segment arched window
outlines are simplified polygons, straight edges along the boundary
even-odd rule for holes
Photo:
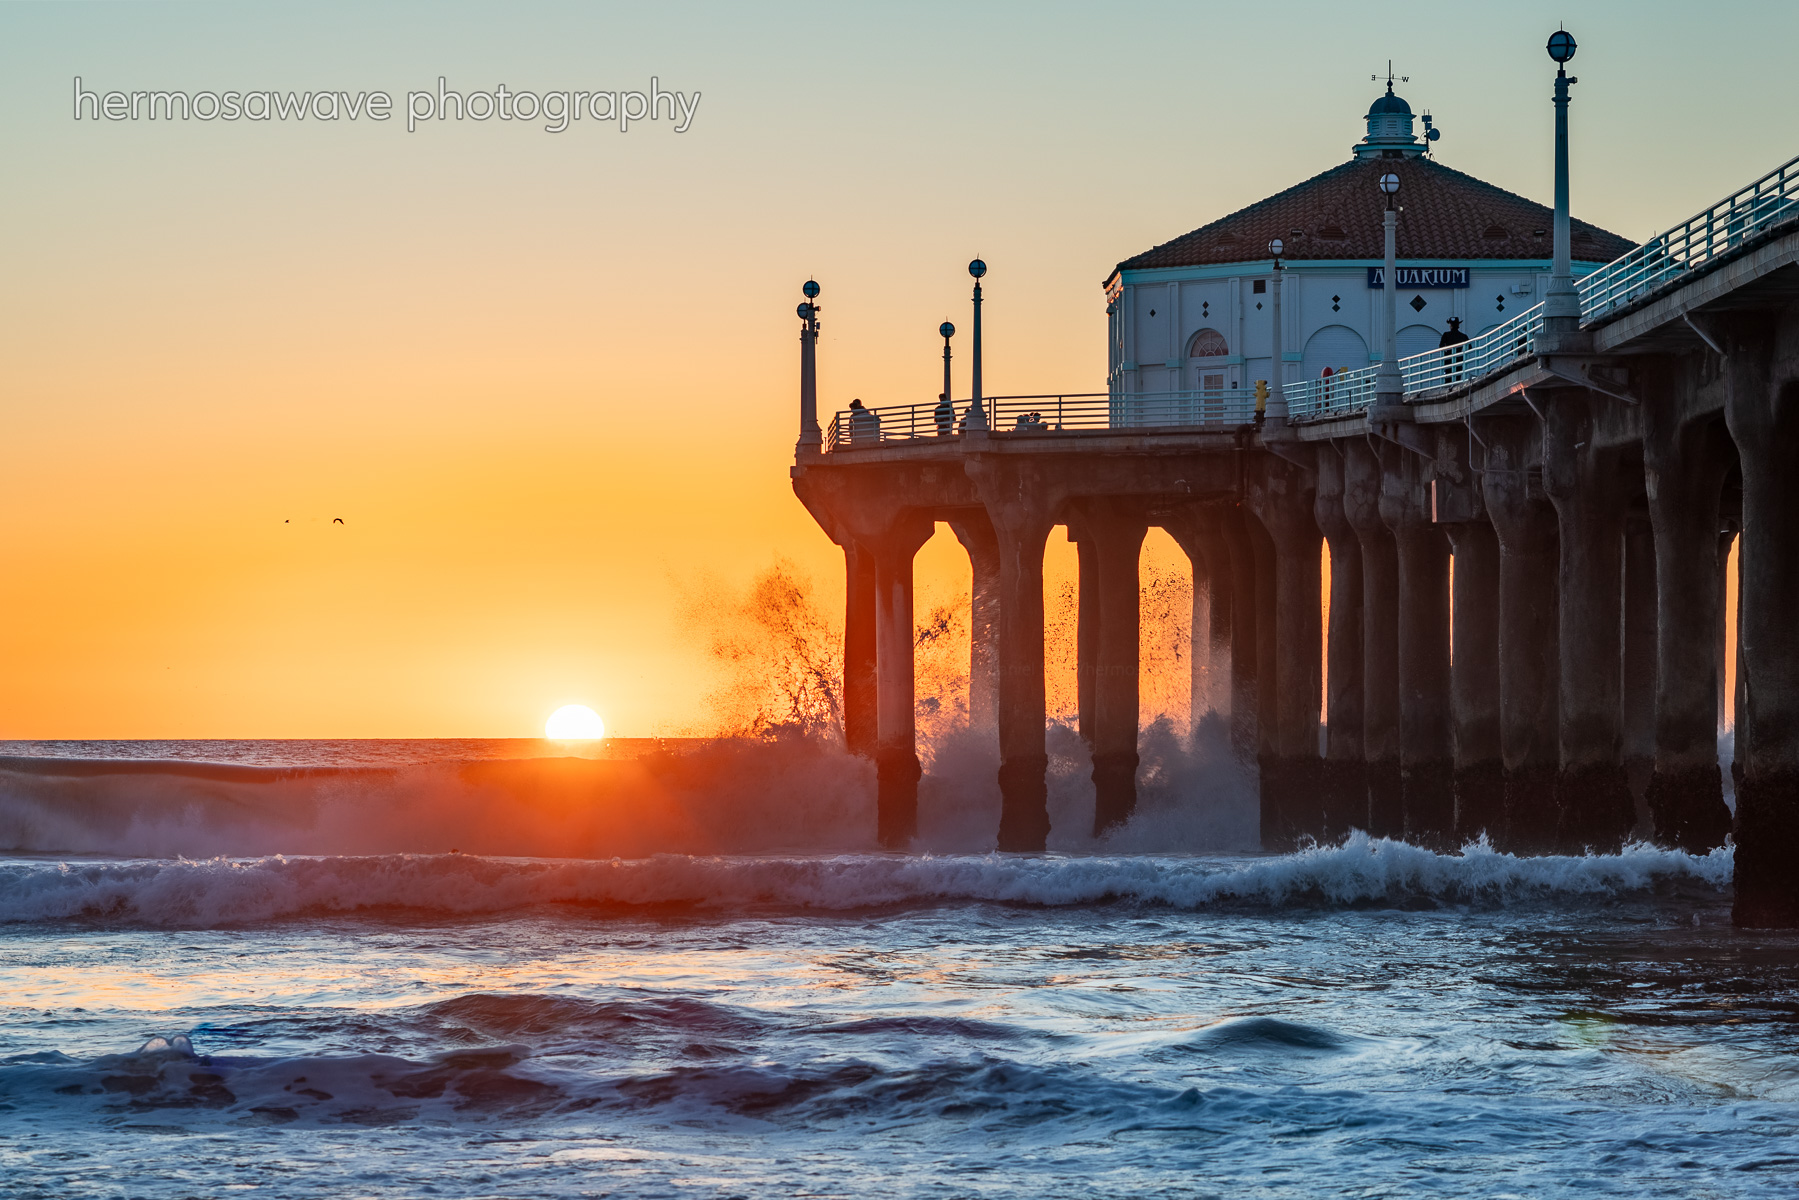
[[[1212,328],[1202,328],[1194,334],[1189,344],[1188,354],[1190,358],[1215,358],[1229,356],[1228,344],[1222,334]]]

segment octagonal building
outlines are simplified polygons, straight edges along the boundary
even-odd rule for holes
[[[1351,159],[1277,194],[1120,262],[1105,283],[1108,306],[1108,388],[1114,397],[1239,396],[1277,375],[1272,362],[1271,239],[1283,241],[1283,361],[1277,378],[1288,384],[1378,362],[1382,343],[1383,205],[1376,181],[1387,171],[1400,177],[1397,259],[1400,358],[1436,347],[1454,324],[1474,337],[1540,301],[1551,265],[1553,209],[1444,165],[1429,155],[1430,141],[1416,134],[1414,113],[1389,85],[1366,113],[1367,135],[1353,147]],[[1576,278],[1632,249],[1633,242],[1585,222],[1572,221],[1571,251]]]

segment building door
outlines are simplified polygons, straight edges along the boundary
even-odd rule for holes
[[[1188,420],[1194,423],[1210,423],[1222,420],[1226,381],[1224,360],[1229,355],[1228,344],[1222,334],[1212,328],[1198,330],[1189,343],[1188,356],[1195,370],[1197,390]]]

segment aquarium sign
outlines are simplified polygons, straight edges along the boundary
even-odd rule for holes
[[[1470,268],[1424,267],[1397,267],[1396,272],[1396,286],[1400,288],[1468,288],[1470,284]],[[1384,267],[1368,267],[1367,272],[1367,286],[1371,289],[1384,289]]]

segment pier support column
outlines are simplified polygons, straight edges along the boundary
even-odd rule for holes
[[[1557,512],[1560,542],[1560,761],[1557,779],[1558,847],[1565,852],[1615,851],[1635,826],[1635,812],[1622,762],[1622,624],[1623,468],[1617,451],[1594,445],[1594,395],[1580,390],[1563,390],[1548,401],[1544,434],[1544,485]]]
[[[1556,518],[1532,466],[1532,450],[1540,435],[1534,418],[1490,418],[1480,425],[1488,450],[1483,477],[1483,498],[1500,546],[1499,632],[1501,752],[1505,770],[1504,848],[1519,853],[1546,853],[1554,848],[1556,832],[1555,783],[1559,760],[1559,535]]]
[[[1658,612],[1656,551],[1652,524],[1645,507],[1638,504],[1626,515],[1624,537],[1622,709],[1622,753],[1626,776],[1634,804],[1640,800],[1646,805],[1648,785],[1652,777],[1655,740],[1655,711],[1658,669]],[[1633,832],[1641,820],[1633,821]]]
[[[1319,445],[1314,516],[1330,554],[1330,603],[1327,641],[1326,726],[1326,754],[1320,769],[1320,798],[1323,809],[1323,837],[1335,841],[1366,824],[1366,781],[1363,758],[1363,713],[1365,684],[1362,667],[1364,587],[1360,541],[1345,512],[1343,450],[1334,442]]]
[[[1363,643],[1363,752],[1367,793],[1358,824],[1375,836],[1398,838],[1404,833],[1400,767],[1400,733],[1398,663],[1399,592],[1397,551],[1391,531],[1381,518],[1379,506],[1382,462],[1374,448],[1359,439],[1344,442],[1344,505],[1346,517],[1356,533],[1361,554],[1363,590],[1362,619]]]
[[[1264,848],[1290,849],[1303,837],[1324,837],[1323,807],[1319,786],[1319,733],[1321,641],[1320,616],[1320,556],[1323,541],[1315,516],[1315,487],[1311,474],[1289,462],[1269,456],[1249,480],[1247,499],[1255,524],[1264,530],[1272,560],[1272,595],[1258,606],[1274,618],[1259,629],[1260,641],[1271,642],[1272,655],[1261,658],[1264,673],[1272,665],[1273,694],[1263,693],[1262,713],[1272,726],[1263,740],[1262,837]]]
[[[1043,851],[1049,830],[1046,783],[1043,572],[1043,554],[1062,496],[1041,478],[1041,469],[1008,456],[969,453],[964,470],[975,485],[996,536],[999,555],[999,786],[1003,797],[997,847],[1002,851]]]
[[[1209,560],[1203,549],[1191,542],[1183,545],[1190,563],[1189,724],[1189,740],[1196,736],[1203,718],[1214,709],[1211,675],[1214,662],[1212,635],[1212,594],[1214,586]]]
[[[875,562],[875,615],[877,686],[877,822],[879,842],[888,849],[905,849],[917,831],[917,788],[921,770],[916,751],[914,669],[913,559],[935,528],[927,516],[902,521],[869,546]]]
[[[1229,724],[1232,708],[1231,681],[1231,566],[1228,550],[1223,541],[1216,509],[1191,503],[1163,516],[1163,527],[1188,556],[1193,571],[1193,670],[1190,733],[1196,737],[1204,717],[1211,713]]]
[[[1231,742],[1237,758],[1246,768],[1256,763],[1259,737],[1259,625],[1256,559],[1243,510],[1235,504],[1218,509],[1219,544],[1229,564],[1231,637]]]
[[[1739,453],[1742,477],[1742,537],[1740,555],[1739,669],[1743,679],[1736,731],[1743,778],[1737,790],[1734,922],[1745,927],[1799,928],[1799,711],[1799,528],[1794,516],[1799,511],[1799,323],[1799,306],[1791,306],[1777,318],[1738,317],[1726,337],[1726,419]]]
[[[979,510],[959,511],[948,520],[952,530],[967,552],[971,563],[971,631],[969,701],[969,726],[973,733],[992,735],[997,729],[998,697],[998,662],[1000,563],[997,538],[985,513]]]
[[[1504,785],[1500,706],[1501,686],[1499,640],[1501,577],[1499,541],[1491,523],[1483,518],[1445,525],[1453,549],[1453,634],[1451,679],[1454,761],[1454,842],[1459,845],[1486,833],[1495,843],[1502,840],[1504,821]]]
[[[1730,831],[1730,813],[1724,803],[1717,737],[1722,723],[1722,650],[1725,627],[1720,572],[1711,566],[1715,559],[1727,559],[1729,542],[1719,554],[1722,487],[1736,456],[1727,431],[1715,418],[1692,423],[1680,422],[1677,409],[1679,379],[1665,362],[1647,374],[1643,409],[1646,492],[1654,541],[1655,596],[1657,605],[1653,769],[1646,795],[1658,844],[1702,853],[1722,844]]]
[[[1069,540],[1075,544],[1077,553],[1077,619],[1076,642],[1077,694],[1077,732],[1089,746],[1093,746],[1096,730],[1096,674],[1100,642],[1099,555],[1095,537],[1077,520],[1067,527]]]
[[[843,678],[844,699],[843,704],[845,742],[851,753],[871,758],[875,756],[877,739],[875,576],[874,554],[847,538],[844,545],[846,587]]]
[[[1408,450],[1393,458],[1382,478],[1380,514],[1393,533],[1397,553],[1399,594],[1398,641],[1401,788],[1405,837],[1419,844],[1447,848],[1453,829],[1453,762],[1450,685],[1449,580],[1449,544],[1441,529],[1432,523],[1427,463]]]
[[[1095,789],[1094,837],[1098,837],[1127,822],[1135,809],[1138,749],[1140,598],[1139,562],[1148,519],[1138,506],[1122,500],[1092,499],[1077,502],[1081,517],[1083,545],[1094,546],[1097,641],[1093,670],[1092,778]]]
[[[1723,528],[1718,536],[1715,583],[1719,618],[1715,626],[1716,688],[1716,728],[1721,732],[1731,725],[1731,711],[1727,706],[1730,682],[1727,671],[1729,649],[1728,628],[1724,618],[1731,600],[1731,566],[1730,557],[1740,526],[1740,503],[1728,521],[1721,512],[1720,523]]]

